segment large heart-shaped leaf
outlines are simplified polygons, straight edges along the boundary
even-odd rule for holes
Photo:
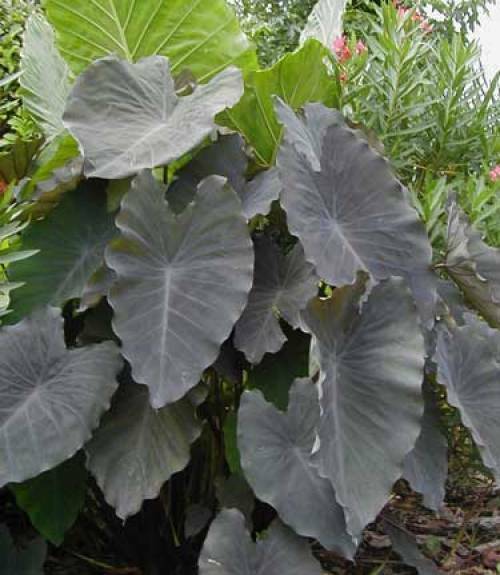
[[[113,220],[113,216],[107,212],[104,188],[94,182],[84,182],[75,190],[65,195],[59,205],[43,220],[31,224],[23,237],[23,248],[40,251],[33,257],[13,264],[9,267],[8,273],[10,281],[25,282],[13,295],[13,318],[21,318],[34,309],[48,304],[56,306],[63,305],[67,300],[80,297],[91,276],[103,262],[104,251],[107,244],[117,232]]]
[[[298,51],[286,55],[271,68],[260,71],[253,71],[245,75],[245,92],[239,103],[219,116],[218,122],[233,129],[241,134],[253,148],[258,164],[268,167],[273,165],[282,135],[282,127],[277,119],[274,107],[273,97],[278,96],[292,108],[297,109],[307,102],[322,102],[327,105],[334,105],[335,80],[325,63],[330,61],[331,52],[317,41],[309,39]],[[307,70],[307,81],[303,81],[305,70]]]
[[[424,505],[437,512],[443,504],[445,495],[445,485],[448,468],[448,450],[447,441],[440,430],[440,411],[432,392],[426,384],[423,388],[424,406],[424,412],[421,431],[414,448],[405,459],[403,476],[409,483],[412,489],[422,494]]]
[[[456,202],[452,200],[448,207],[448,243],[446,260],[444,264],[447,272],[463,292],[469,303],[479,311],[492,327],[500,327],[500,250],[491,247],[483,242],[479,232],[473,228],[468,219]]]
[[[235,346],[244,353],[248,360],[255,364],[260,362],[265,353],[276,353],[287,339],[281,328],[278,317],[282,317],[293,327],[298,327],[300,311],[305,308],[310,299],[316,295],[318,280],[312,265],[305,261],[302,246],[298,243],[285,257],[277,245],[263,236],[255,242],[255,268],[254,281],[247,305],[235,328]]]
[[[301,42],[305,41],[309,38],[315,38],[331,49],[334,41],[337,37],[342,35],[342,20],[347,0],[318,0],[311,13],[308,19],[305,27],[301,34]]]
[[[150,404],[148,391],[145,386],[130,383],[121,386],[115,397],[111,409],[104,417],[102,423],[86,447],[88,467],[95,477],[108,503],[114,507],[118,516],[123,519],[138,512],[144,500],[157,497],[163,484],[170,476],[184,468],[190,460],[190,445],[201,434],[201,428],[196,420],[194,404],[187,398],[158,410],[153,409]]]
[[[200,575],[266,575],[320,575],[321,571],[319,564],[314,561],[306,542],[278,522],[274,522],[265,537],[254,545],[245,526],[245,518],[237,509],[231,509],[222,511],[213,522],[210,528],[202,550],[199,562],[199,569]]]
[[[60,134],[64,129],[62,118],[70,88],[69,71],[66,63],[60,55],[55,45],[54,34],[52,28],[43,16],[35,12],[27,21],[23,39],[23,48],[21,58],[21,71],[20,84],[22,88],[23,103],[26,108],[39,124],[47,138],[51,139]]]
[[[238,133],[226,136],[221,136],[216,143],[204,149],[182,170],[176,174],[176,179],[167,191],[167,198],[170,206],[178,214],[195,197],[197,186],[202,179],[213,174],[224,176],[237,193],[241,200],[243,213],[248,220],[259,214],[267,214],[271,207],[272,202],[278,198],[281,187],[277,171],[273,168],[260,173],[248,183],[245,177],[248,166],[248,160],[244,150],[244,142]]]
[[[106,57],[92,64],[77,80],[69,96],[63,122],[79,142],[83,150],[85,176],[119,179],[136,173],[142,169],[165,165],[180,157],[197,145],[215,128],[214,116],[239,100],[243,92],[243,85],[240,71],[233,67],[224,70],[211,80],[208,84],[196,87],[190,95],[179,98],[176,94],[168,60],[161,56],[151,56],[135,64],[112,57]]]
[[[405,457],[413,449],[419,433],[423,406],[421,392],[425,355],[424,340],[419,328],[417,314],[410,294],[400,279],[387,280],[375,286],[364,304],[359,303],[366,296],[364,282],[361,275],[355,285],[336,289],[330,299],[312,301],[303,315],[305,325],[313,335],[320,366],[321,403],[322,411],[318,431],[320,445],[317,457],[320,474],[330,479],[335,490],[337,501],[344,507],[348,529],[356,542],[365,525],[372,521],[386,502],[394,482],[401,476]]]
[[[258,498],[274,507],[283,521],[293,528],[298,534],[316,539],[326,548],[339,551],[351,559],[356,549],[351,538],[347,533],[343,510],[336,500],[331,483],[319,475],[317,470],[312,464],[312,453],[316,437],[316,428],[320,415],[320,409],[317,387],[308,379],[295,381],[291,389],[288,410],[286,415],[267,402],[259,391],[246,392],[242,397],[238,416],[238,442],[241,454],[241,460],[245,475]]]
[[[281,198],[290,231],[302,241],[307,259],[315,264],[318,274],[329,283],[338,286],[353,283],[358,270],[367,270],[376,280],[400,275],[408,280],[424,320],[432,322],[436,295],[434,277],[430,269],[432,252],[425,230],[400,183],[394,177],[387,162],[373,150],[363,138],[339,121],[338,113],[330,112],[330,122],[325,122],[326,109],[319,106],[309,106],[303,119],[303,130],[297,129],[297,118],[290,123],[291,110],[281,116],[287,130],[278,159],[278,166],[283,187]],[[321,145],[318,150],[318,139],[322,134]],[[324,127],[317,133],[318,123]],[[320,162],[313,161],[316,156]]]
[[[58,42],[61,51],[75,73],[79,73],[93,61],[105,56],[114,54],[134,62],[146,56],[157,55],[167,56],[172,62],[172,72],[177,74],[186,67],[201,81],[206,80],[229,65],[234,63],[243,67],[257,67],[255,52],[241,31],[233,9],[223,0],[101,0],[97,2],[85,0],[75,0],[70,3],[60,0],[44,0],[49,20],[56,29]]]
[[[0,557],[2,558],[1,571],[2,575],[43,575],[43,567],[47,553],[47,546],[41,537],[32,541],[27,547],[18,549],[14,545],[7,527],[4,525],[0,525]]]
[[[500,333],[470,314],[465,314],[466,325],[446,328],[441,326],[439,330],[437,348],[435,357],[438,367],[438,381],[446,387],[449,403],[459,410],[464,425],[469,428],[481,454],[484,464],[492,470],[497,480],[500,480],[500,420],[498,416],[500,409]]]
[[[22,482],[54,467],[73,455],[90,437],[92,431],[97,425],[102,414],[109,406],[111,397],[117,387],[116,376],[122,365],[118,349],[111,341],[79,349],[67,350],[64,343],[63,322],[58,309],[44,308],[14,326],[4,327],[0,332],[0,344],[2,351],[0,359],[0,486],[12,482]]]
[[[13,484],[9,486],[15,495],[17,505],[28,514],[31,522],[41,535],[55,545],[59,545],[63,542],[65,533],[73,525],[85,501],[87,473],[82,452],[52,469],[32,479],[20,484]]]
[[[164,188],[147,172],[137,177],[122,202],[121,210],[116,222],[122,233],[122,242],[107,250],[106,263],[118,276],[108,296],[115,313],[113,325],[123,344],[123,354],[131,363],[134,380],[149,386],[153,407],[158,408],[179,399],[191,388],[197,384],[202,372],[216,360],[220,346],[227,338],[245,306],[252,282],[253,250],[246,223],[241,213],[241,204],[237,196],[219,176],[213,176],[201,182],[195,201],[178,216],[174,215],[164,200]]]

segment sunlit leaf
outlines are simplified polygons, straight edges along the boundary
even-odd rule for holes
[[[309,40],[297,51],[287,55],[269,69],[247,73],[245,77],[245,92],[239,103],[219,116],[218,122],[239,132],[252,147],[258,163],[263,166],[268,167],[273,165],[282,135],[282,127],[279,122],[274,109],[274,97],[278,96],[292,108],[297,109],[307,102],[322,102],[327,105],[334,105],[335,81],[324,62],[330,60],[331,52],[315,40]],[[307,69],[307,82],[304,76]]]
[[[199,565],[200,575],[281,575],[285,573],[289,575],[320,575],[321,571],[319,564],[313,559],[306,541],[301,539],[278,522],[274,522],[264,538],[254,544],[245,525],[244,516],[236,509],[224,509],[217,517],[211,525],[200,556]]]
[[[85,0],[75,0],[70,4],[63,0],[45,0],[44,4],[49,20],[56,30],[59,48],[74,72],[79,73],[95,60],[108,55],[115,55],[130,61],[137,61],[147,56],[156,55],[166,56],[172,61],[172,73],[178,74],[184,69],[189,69],[199,81],[205,81],[232,63],[242,67],[255,67],[257,63],[255,53],[248,40],[241,30],[233,9],[223,0],[154,0],[150,1],[122,0],[101,0],[97,2]]]
[[[330,284],[337,286],[354,283],[357,271],[367,270],[376,280],[401,275],[408,281],[422,316],[430,324],[433,319],[436,294],[434,277],[430,268],[432,252],[425,230],[400,183],[394,177],[386,160],[373,151],[365,140],[344,124],[339,123],[337,113],[332,112],[329,126],[325,121],[326,110],[319,106],[309,106],[303,119],[304,129],[299,131],[295,119],[286,135],[277,161],[283,188],[281,198],[290,231],[300,239],[307,259],[315,264],[318,274]],[[307,140],[309,153],[304,153],[305,139],[304,132],[310,134]],[[315,130],[319,122],[323,126],[322,131]],[[312,161],[316,156],[320,163]],[[287,125],[285,115],[281,114]]]
[[[216,360],[220,346],[227,338],[246,303],[252,280],[253,264],[253,251],[245,219],[241,214],[241,202],[221,177],[213,176],[201,182],[195,201],[179,216],[174,215],[164,200],[164,188],[147,172],[136,178],[124,199],[116,222],[122,233],[121,242],[108,249],[105,260],[118,277],[108,297],[115,313],[113,325],[123,344],[123,354],[131,364],[134,380],[149,387],[153,406],[157,408],[180,399],[188,390],[197,384],[202,372]]]
[[[239,100],[243,92],[241,72],[233,67],[223,70],[207,84],[196,87],[191,94],[179,98],[176,94],[169,61],[161,56],[152,56],[133,64],[110,56],[93,63],[77,80],[70,94],[63,122],[80,144],[84,158],[84,172],[87,177],[119,179],[136,173],[142,169],[165,165],[177,159],[203,141],[215,127],[214,116]]]
[[[235,328],[235,346],[242,351],[250,362],[258,364],[266,352],[274,353],[280,350],[286,338],[279,324],[279,317],[284,318],[292,327],[298,327],[300,311],[305,308],[309,300],[316,295],[319,280],[315,274],[313,266],[305,260],[303,250],[300,244],[296,244],[289,254],[283,255],[278,246],[266,237],[261,237],[255,243],[255,271],[253,285],[249,295],[248,303]]]
[[[64,129],[62,118],[70,88],[69,73],[68,67],[56,48],[53,30],[42,14],[36,12],[30,16],[27,21],[23,39],[23,47],[21,57],[21,71],[20,84],[22,88],[23,104],[40,126],[48,139],[52,139],[61,133]]]
[[[87,464],[102,490],[108,503],[115,508],[117,514],[122,520],[138,512],[144,500],[156,498],[163,484],[175,473],[182,470],[189,462],[191,445],[201,433],[201,428],[196,419],[194,403],[187,398],[158,410],[151,408],[147,387],[135,384],[122,385],[114,398],[111,409],[104,417],[100,426],[86,447]]]
[[[405,457],[413,449],[419,433],[423,406],[421,394],[425,354],[423,337],[419,329],[417,313],[411,295],[401,280],[391,279],[376,285],[369,294],[366,303],[365,282],[360,274],[355,285],[336,289],[330,299],[312,301],[303,315],[305,325],[313,335],[320,365],[321,405],[322,411],[318,431],[320,445],[316,460],[321,474],[332,482],[337,500],[344,508],[348,529],[357,543],[362,529],[375,518],[388,499],[393,483],[401,476]]]
[[[66,350],[62,322],[58,309],[44,308],[14,326],[4,327],[0,332],[0,344],[2,351],[0,359],[0,486],[13,482],[22,482],[54,467],[76,453],[89,438],[101,415],[109,407],[110,399],[117,386],[116,376],[122,365],[117,347],[110,342],[78,349]]]
[[[343,30],[342,25],[343,14],[346,6],[346,0],[318,0],[311,13],[301,34],[301,42],[305,41],[309,38],[315,38],[331,49],[334,41],[337,37],[342,35]]]
[[[242,464],[246,477],[258,498],[274,507],[283,521],[293,528],[296,533],[316,539],[326,548],[338,551],[351,559],[356,549],[351,537],[347,534],[343,510],[336,500],[334,491],[330,482],[318,474],[318,470],[312,464],[312,453],[316,437],[316,427],[319,421],[320,413],[318,390],[312,382],[307,380],[296,380],[291,389],[288,411],[285,415],[271,404],[266,402],[259,391],[246,392],[242,398],[239,413],[238,442],[241,452]]]

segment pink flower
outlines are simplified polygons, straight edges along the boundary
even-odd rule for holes
[[[344,63],[350,59],[352,55],[352,53],[349,47],[345,36],[338,36],[334,41],[333,45],[333,49],[340,63]]]
[[[361,55],[367,51],[367,46],[360,40],[359,40],[356,45],[356,48],[355,48],[357,56]]]
[[[408,9],[405,8],[401,6],[398,6],[398,10],[397,14],[400,19],[403,19],[406,15],[408,13]]]
[[[500,165],[496,165],[489,173],[490,179],[493,182],[497,182],[495,181],[500,180]]]
[[[422,20],[420,24],[420,29],[426,33],[428,33],[432,32],[433,28],[431,24],[426,20]]]

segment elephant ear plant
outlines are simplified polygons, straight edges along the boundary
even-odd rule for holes
[[[84,506],[86,488],[103,515],[93,520],[110,524],[116,537],[142,537],[128,525],[147,525],[145,539],[158,541],[151,555],[131,545],[129,558],[145,573],[170,572],[166,566],[199,559],[200,574],[321,573],[310,550],[309,539],[351,560],[362,540],[362,530],[382,512],[395,482],[403,476],[433,510],[443,504],[447,451],[439,426],[437,391],[440,385],[470,431],[487,467],[500,480],[500,288],[500,251],[486,245],[451,196],[446,254],[435,255],[408,193],[383,157],[329,105],[336,81],[326,48],[308,34],[301,47],[268,70],[256,70],[255,54],[223,0],[192,2],[45,1],[45,16],[34,14],[25,34],[23,81],[26,106],[46,135],[36,167],[18,185],[17,196],[32,218],[19,234],[29,257],[9,264],[5,273],[12,284],[11,311],[0,330],[0,486],[8,486],[43,538],[58,546]],[[40,540],[21,550],[2,526],[0,542],[10,572],[40,573],[47,546]],[[416,547],[389,522],[395,546],[419,564]],[[454,281],[466,302],[460,307],[448,298]],[[309,68],[319,81],[304,89]]]

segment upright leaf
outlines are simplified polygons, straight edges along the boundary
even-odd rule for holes
[[[75,190],[65,195],[60,204],[41,221],[33,222],[28,228],[23,237],[23,248],[40,251],[33,257],[10,265],[8,272],[10,281],[24,282],[24,286],[17,290],[13,295],[13,318],[18,319],[28,314],[34,309],[47,305],[62,306],[67,300],[80,297],[92,274],[102,265],[105,247],[116,234],[112,215],[107,213],[105,193],[103,187],[93,182],[84,182]]]
[[[500,250],[489,246],[483,242],[479,232],[473,228],[467,217],[455,201],[451,201],[448,207],[448,239],[447,254],[445,264],[446,271],[460,288],[471,305],[479,311],[492,327],[500,327]]]
[[[290,392],[288,411],[285,415],[265,400],[259,391],[245,392],[242,398],[239,413],[238,440],[244,472],[257,497],[274,507],[283,521],[293,528],[300,535],[317,539],[325,548],[337,550],[351,559],[356,548],[351,538],[347,533],[343,509],[337,502],[331,483],[320,475],[312,463],[312,453],[316,437],[316,428],[320,415],[320,408],[317,388],[311,380],[296,380]]]
[[[80,73],[94,60],[113,54],[130,61],[137,61],[147,56],[156,55],[166,56],[172,61],[172,73],[178,74],[185,68],[189,69],[199,81],[205,81],[229,65],[234,64],[243,67],[253,67],[257,65],[255,53],[246,37],[241,31],[233,9],[223,0],[155,0],[151,1],[121,0],[102,0],[95,2],[76,0],[70,3],[60,0],[45,0],[44,4],[49,20],[56,30],[58,43],[62,53],[75,73]]]
[[[402,527],[393,523],[388,521],[384,521],[383,525],[386,532],[389,536],[391,540],[393,548],[402,558],[407,564],[415,568],[419,575],[438,575],[441,573],[432,560],[428,558],[419,550],[416,538]]]
[[[336,38],[342,35],[343,30],[342,25],[343,14],[346,6],[347,0],[319,0],[314,7],[301,34],[301,42],[305,42],[308,38],[315,38],[331,49]]]
[[[302,133],[297,129],[297,118],[289,124],[287,120],[292,113],[282,114],[286,127],[290,126],[279,154],[278,166],[283,187],[281,198],[290,231],[301,239],[307,259],[315,264],[318,274],[329,283],[338,286],[353,283],[359,270],[367,271],[376,279],[384,279],[393,276],[402,276],[408,281],[423,317],[430,324],[433,319],[436,295],[435,280],[430,268],[432,252],[425,230],[400,183],[395,179],[386,160],[377,154],[357,133],[338,121],[338,114],[332,112],[330,121],[325,130],[325,110],[318,106],[309,106],[304,117]],[[309,148],[309,154],[303,154],[304,133],[310,133],[307,141],[316,144],[322,134],[321,147]],[[312,163],[313,151],[319,153],[319,164]],[[321,121],[323,134],[316,128]]]
[[[265,537],[254,545],[245,526],[245,518],[237,509],[231,509],[222,511],[211,525],[200,556],[199,565],[200,575],[281,575],[285,573],[289,575],[320,575],[321,571],[319,565],[313,559],[307,544],[288,529],[277,522],[273,523]]]
[[[16,183],[22,180],[29,172],[34,158],[42,143],[42,139],[37,139],[29,141],[18,139],[14,143],[8,152],[0,153],[0,179],[9,184],[13,182]]]
[[[274,168],[260,173],[248,183],[245,177],[248,166],[248,160],[244,150],[244,142],[238,133],[226,136],[221,136],[217,142],[201,151],[186,167],[176,174],[176,179],[167,191],[167,199],[172,209],[179,214],[189,202],[193,200],[199,182],[207,176],[214,174],[226,177],[229,183],[237,193],[241,200],[243,213],[248,220],[259,214],[266,215],[270,210],[272,202],[278,198],[281,187],[277,172]]]
[[[124,198],[116,222],[122,234],[120,243],[109,248],[106,255],[107,265],[117,273],[117,279],[108,297],[115,313],[113,325],[123,344],[123,354],[131,364],[134,380],[149,387],[153,407],[158,408],[177,400],[198,383],[201,373],[216,360],[220,345],[227,338],[246,303],[252,280],[253,252],[245,219],[241,214],[241,204],[236,194],[225,185],[225,180],[217,176],[209,177],[200,184],[196,198],[178,217],[174,215],[164,200],[164,188],[148,173],[143,173],[135,179],[130,190]]]
[[[85,498],[87,473],[84,466],[82,454],[80,453],[52,469],[32,479],[20,484],[11,484],[10,488],[15,494],[17,505],[29,515],[31,522],[41,535],[55,545],[59,545],[63,542],[66,531],[73,525],[84,503]]]
[[[39,124],[48,139],[52,139],[61,133],[64,129],[62,118],[70,88],[69,71],[68,67],[56,48],[53,30],[42,14],[34,13],[29,18],[26,24],[23,40],[23,48],[21,58],[21,71],[20,84],[22,88],[23,103],[25,107]]]
[[[254,282],[249,295],[248,303],[241,317],[236,324],[234,341],[237,348],[244,352],[248,360],[255,364],[260,362],[265,353],[276,353],[287,340],[279,324],[279,317],[283,317],[292,327],[298,327],[300,311],[305,308],[309,300],[316,295],[318,280],[312,265],[305,261],[302,247],[298,242],[289,254],[283,255],[278,246],[269,239],[262,237],[255,242],[255,267]]]
[[[272,67],[266,70],[249,72],[245,77],[245,93],[237,105],[219,116],[218,122],[239,132],[253,148],[258,163],[266,168],[273,165],[282,135],[282,128],[275,114],[273,97],[278,96],[292,108],[297,109],[307,102],[322,102],[327,105],[333,105],[335,79],[330,74],[326,64],[331,56],[331,52],[315,40],[310,40],[294,53],[288,54]],[[304,81],[304,74],[307,69],[307,81]]]
[[[123,519],[138,512],[144,500],[156,498],[163,484],[175,473],[182,470],[190,460],[190,445],[200,436],[201,428],[196,419],[194,403],[187,398],[158,410],[153,409],[150,404],[148,391],[145,386],[130,383],[121,387],[113,401],[112,408],[104,417],[102,423],[86,447],[88,467],[95,477],[108,503],[114,507],[118,516]]]
[[[492,470],[497,480],[500,480],[500,420],[498,416],[500,408],[500,333],[490,328],[484,323],[470,314],[466,314],[466,325],[439,329],[437,347],[435,359],[438,366],[438,381],[446,387],[449,403],[459,410],[463,423],[471,432],[472,436],[478,447],[485,465]]]
[[[111,341],[78,349],[67,350],[64,342],[63,323],[58,310],[51,308],[44,308],[14,326],[4,327],[0,332],[0,344],[2,351],[0,359],[0,486],[13,482],[22,482],[54,467],[76,453],[89,438],[101,415],[109,407],[110,399],[117,386],[116,375],[123,365],[117,348]]]
[[[45,561],[47,553],[47,545],[40,537],[32,541],[27,547],[18,549],[14,545],[7,527],[4,525],[0,525],[0,556],[2,559],[1,571],[3,575],[43,575],[43,565]]]
[[[113,179],[120,179],[136,173],[142,169],[165,165],[177,159],[203,141],[215,127],[213,116],[240,100],[243,90],[241,74],[234,66],[220,73],[207,84],[198,87],[189,95],[179,98],[176,94],[169,61],[161,56],[152,56],[133,64],[110,56],[93,63],[77,80],[70,94],[63,122],[81,145],[84,157],[84,171],[86,176]]]
[[[401,476],[405,457],[413,448],[419,433],[423,407],[421,393],[425,354],[423,337],[419,329],[417,315],[411,296],[401,280],[391,279],[374,286],[365,303],[360,303],[366,298],[364,282],[360,276],[355,285],[336,289],[330,299],[312,301],[303,315],[305,325],[313,335],[320,364],[321,405],[322,411],[318,431],[320,445],[317,458],[320,474],[332,481],[338,503],[344,507],[348,529],[357,543],[362,529],[375,518],[388,499],[393,483]]]
[[[432,392],[425,384],[423,388],[424,404],[424,412],[421,431],[414,448],[405,459],[403,476],[414,490],[423,494],[423,504],[437,513],[443,505],[445,494],[445,486],[448,469],[448,448],[447,441],[440,429],[440,411]]]

